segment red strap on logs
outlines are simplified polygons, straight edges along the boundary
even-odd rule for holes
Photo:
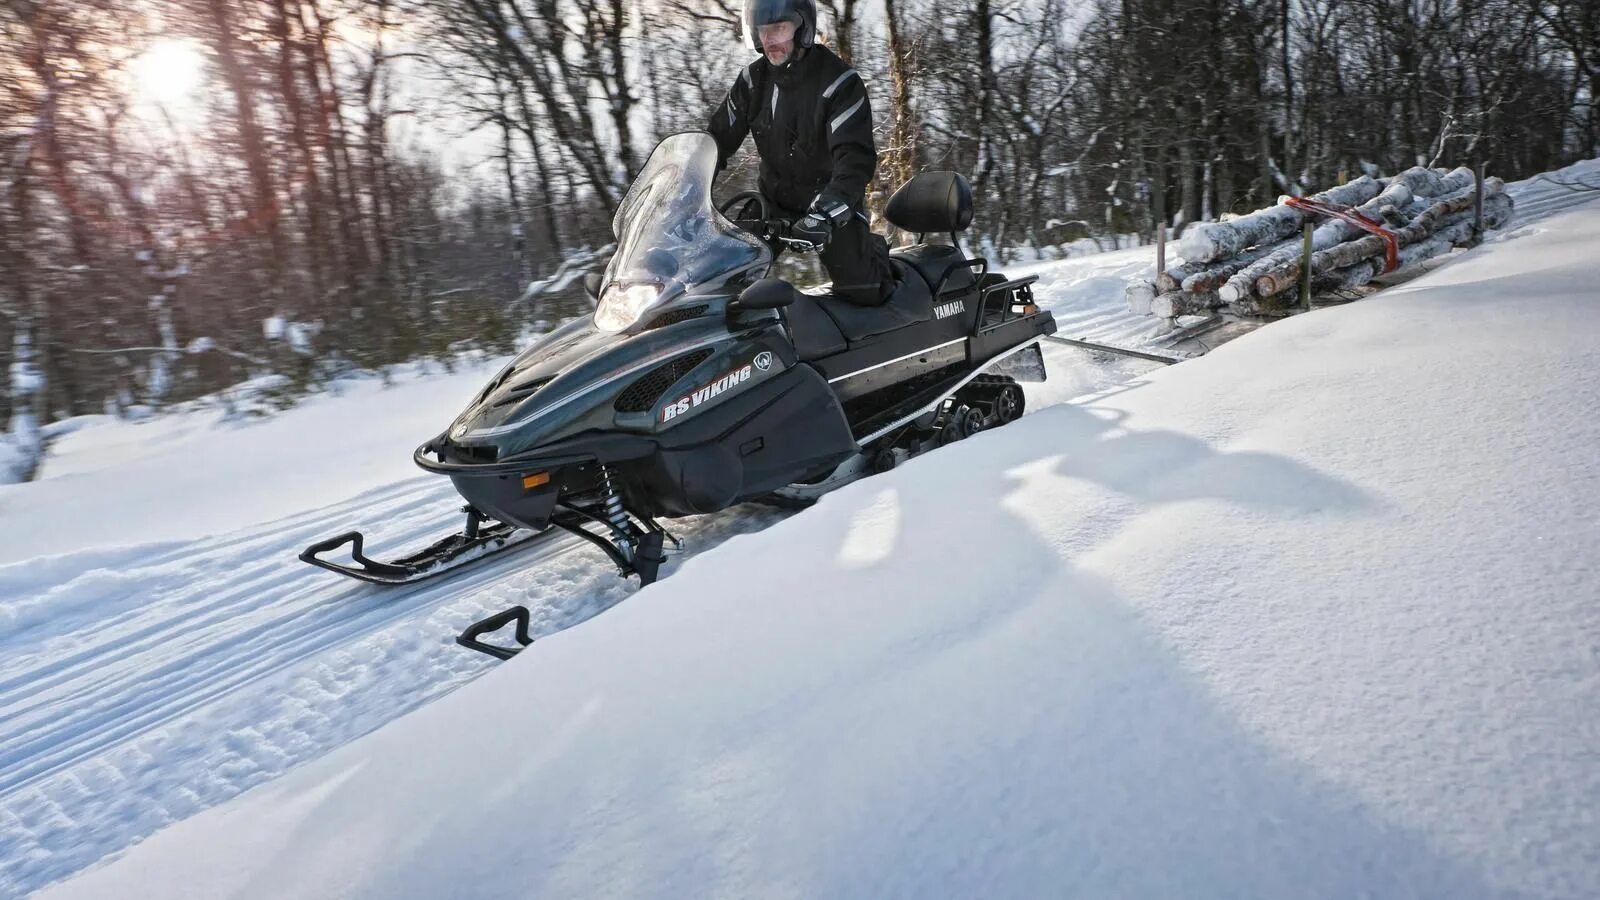
[[[1383,274],[1387,274],[1398,268],[1398,240],[1396,235],[1382,223],[1348,207],[1339,206],[1311,199],[1298,197],[1289,197],[1286,201],[1288,205],[1302,211],[1339,219],[1355,227],[1380,237],[1384,241],[1386,259]]]

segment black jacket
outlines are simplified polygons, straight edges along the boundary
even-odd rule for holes
[[[710,116],[708,129],[719,145],[719,170],[740,147],[747,133],[752,134],[761,160],[759,181],[761,192],[788,213],[804,212],[819,193],[832,194],[859,211],[877,162],[870,103],[860,76],[828,48],[817,44],[784,69],[776,69],[762,56],[739,74],[726,98]]]

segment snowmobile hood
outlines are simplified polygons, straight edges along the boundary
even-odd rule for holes
[[[723,315],[709,314],[632,334],[607,334],[596,329],[588,318],[576,320],[556,329],[507,366],[454,421],[445,435],[452,444],[469,447],[495,447],[500,458],[593,428],[630,430],[626,417],[619,416],[614,400],[631,385],[662,366],[730,339]],[[688,305],[712,309],[711,298],[690,298],[701,302]],[[725,307],[726,298],[716,298],[718,307]]]
[[[648,430],[657,423],[632,417],[649,410],[632,408],[642,401],[614,404],[618,394],[645,376],[654,375],[648,387],[665,389],[714,357],[712,353],[686,358],[731,337],[726,322],[728,300],[763,274],[772,261],[771,251],[760,239],[729,222],[714,206],[710,192],[718,155],[714,139],[707,132],[684,132],[661,140],[617,210],[613,225],[618,247],[607,265],[595,314],[563,325],[529,348],[495,377],[443,435],[448,442],[467,448],[493,448],[498,458],[587,429]],[[712,363],[729,363],[719,355]]]

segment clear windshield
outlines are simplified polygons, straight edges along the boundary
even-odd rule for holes
[[[683,294],[721,285],[733,276],[770,262],[770,250],[756,237],[729,223],[713,206],[711,191],[717,157],[715,141],[705,131],[670,135],[657,146],[617,210],[613,225],[618,248],[607,268],[601,302],[595,313],[595,325],[603,331],[619,332],[636,323],[649,310]]]

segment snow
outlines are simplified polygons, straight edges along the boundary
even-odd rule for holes
[[[485,673],[494,663],[454,645],[452,635],[476,619],[518,602],[535,609],[534,634],[548,635],[589,619],[634,592],[596,552],[574,540],[511,554],[441,582],[397,590],[370,588],[312,569],[295,558],[307,543],[358,527],[368,533],[370,551],[384,555],[416,548],[460,525],[460,501],[447,481],[416,470],[410,452],[447,423],[505,360],[462,360],[453,375],[434,364],[399,367],[388,378],[342,379],[333,390],[265,420],[231,420],[219,404],[200,404],[131,422],[86,415],[46,427],[52,445],[39,482],[0,488],[0,521],[21,523],[0,546],[0,896],[26,894],[77,872],[169,826],[311,761]],[[1050,382],[1027,388],[1033,409],[1129,379],[1155,366],[1049,345]],[[690,547],[667,570],[739,534],[767,527],[788,513],[752,506],[672,525]],[[1036,268],[1064,288],[1126,261],[1088,257]],[[1095,297],[1064,290],[1040,293],[1041,302],[1075,309],[1092,332]],[[1112,320],[1122,314],[1117,304],[1099,304]]]
[[[17,444],[12,435],[0,433],[0,484],[14,483],[21,480],[22,474],[29,465],[30,458]]]
[[[0,565],[89,548],[156,541],[195,540],[318,508],[382,486],[431,482],[411,461],[412,450],[448,424],[450,416],[469,401],[501,361],[489,361],[444,374],[436,366],[427,374],[415,367],[405,390],[386,390],[377,378],[356,382],[339,397],[317,397],[267,421],[223,424],[221,410],[155,418],[136,424],[104,418],[60,436],[46,457],[42,480],[0,488],[0,519],[28,523],[28,528],[12,530],[0,545]]]
[[[356,586],[328,590],[278,561],[313,528],[373,517],[398,529],[438,499],[397,475],[372,474],[368,494],[308,516],[159,548],[97,550],[0,570],[0,584],[75,585],[73,595],[19,611],[55,651],[0,636],[0,891],[37,889],[157,832],[120,858],[46,891],[46,897],[827,896],[1594,896],[1600,893],[1600,519],[1600,317],[1596,317],[1600,203],[1517,226],[1438,270],[1362,302],[1279,321],[1196,359],[1073,400],[1030,394],[1030,416],[834,493],[805,514],[747,523],[692,522],[719,546],[675,562],[675,574],[593,620],[581,597],[605,582],[567,553],[521,570],[492,563],[446,593],[381,594]],[[1058,310],[1122,308],[1120,277],[1149,262],[1146,251],[1041,266],[1041,291]],[[507,664],[478,663],[445,643],[469,612],[515,601],[537,609],[541,640]],[[186,611],[204,630],[162,656],[148,645]],[[352,392],[320,413],[347,419],[385,396]],[[1123,325],[1092,317],[1062,333],[1117,334]],[[94,634],[95,615],[126,622],[128,641]],[[348,492],[304,489],[292,483],[303,508]],[[70,619],[55,630],[36,614],[53,607]],[[18,774],[58,768],[17,790]]]

